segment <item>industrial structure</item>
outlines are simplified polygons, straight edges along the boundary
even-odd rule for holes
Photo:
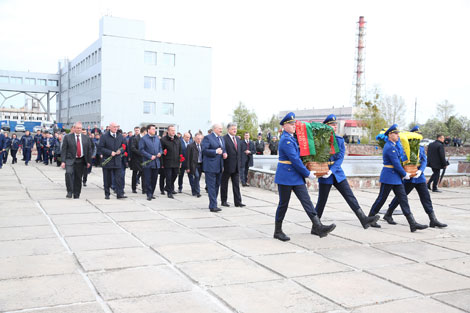
[[[354,106],[360,106],[362,102],[362,97],[364,96],[365,82],[365,26],[366,22],[363,16],[360,16],[358,23],[358,31],[356,45],[355,67],[354,84],[355,88],[354,101]]]

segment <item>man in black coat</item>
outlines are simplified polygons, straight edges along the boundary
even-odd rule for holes
[[[73,132],[64,137],[62,145],[61,156],[62,160],[61,167],[66,170],[65,177],[67,192],[67,198],[72,198],[72,193],[74,199],[78,199],[81,193],[82,179],[84,172],[91,164],[92,147],[88,138],[82,134],[82,126],[81,122],[76,122],[74,125]]]
[[[183,183],[184,175],[188,167],[187,162],[187,149],[188,145],[192,142],[191,137],[189,133],[184,133],[180,140],[181,140],[182,153],[184,160],[179,171],[178,182],[178,192],[181,193],[183,188]],[[192,177],[188,176],[189,181],[191,186],[192,186],[192,182],[191,181]]]
[[[221,180],[221,196],[222,206],[230,207],[227,201],[228,187],[228,182],[231,177],[232,187],[234,198],[235,207],[241,207],[245,206],[242,202],[239,184],[239,174],[241,167],[241,153],[242,155],[241,143],[236,135],[237,131],[237,124],[233,123],[229,123],[227,126],[228,133],[223,138],[225,145],[227,156],[224,160],[224,167]]]
[[[270,144],[269,142],[270,155],[277,155],[278,153],[278,146],[279,142],[278,142],[276,137],[274,136],[271,140]]]
[[[114,176],[117,198],[118,199],[128,198],[124,194],[124,187],[122,184],[122,163],[123,145],[125,141],[121,134],[117,131],[119,126],[113,122],[109,124],[109,131],[104,134],[100,139],[99,145],[99,149],[103,157],[102,160],[103,177],[104,183],[105,199],[110,199],[110,189],[112,182],[112,174]],[[103,163],[110,157],[112,157],[108,163],[103,165]]]
[[[441,192],[437,187],[439,180],[440,174],[440,170],[447,167],[447,162],[445,158],[444,141],[444,135],[438,134],[436,140],[428,146],[427,155],[428,162],[427,166],[432,168],[433,173],[427,184],[428,189],[431,189],[431,182],[432,184],[432,192]]]
[[[249,167],[253,166],[253,156],[256,152],[255,146],[254,142],[250,140],[250,134],[251,133],[247,132],[244,135],[244,140],[242,140],[240,145],[241,147],[241,168],[240,173],[242,184],[242,186],[246,186],[245,187],[249,186],[247,183],[247,179],[248,171]]]
[[[263,155],[264,153],[265,148],[265,144],[263,140],[261,135],[258,135],[258,139],[255,144],[256,148],[256,154],[259,155]]]
[[[162,159],[166,180],[166,184],[165,189],[167,192],[169,198],[174,198],[172,194],[176,194],[174,187],[174,183],[178,175],[179,170],[181,166],[182,158],[182,153],[181,140],[175,134],[175,126],[172,125],[168,127],[168,134],[161,139],[161,143],[163,151]]]
[[[140,127],[135,127],[134,130],[135,135],[130,138],[129,143],[129,149],[131,153],[131,159],[128,166],[132,169],[132,182],[131,184],[133,193],[137,193],[137,183],[140,177],[142,177],[143,172],[142,161],[143,163],[143,158],[142,154],[139,149],[139,143],[142,137],[146,135],[147,130],[146,127],[138,128]],[[142,178],[142,194],[146,193],[145,183],[145,179]]]
[[[194,141],[187,146],[187,160],[186,158],[187,167],[186,171],[188,175],[191,186],[192,195],[194,196],[201,197],[200,192],[200,179],[202,172],[202,147],[201,149],[202,134],[198,133],[194,136]]]

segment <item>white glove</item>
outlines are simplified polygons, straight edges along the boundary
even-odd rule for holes
[[[330,169],[327,174],[323,175],[322,178],[326,178],[325,179],[330,177],[332,175],[332,171]]]
[[[313,180],[316,179],[315,173],[317,172],[315,171],[310,171],[310,173],[308,177],[308,178]]]
[[[402,179],[406,180],[410,180],[411,178],[409,173],[406,173],[405,177]]]
[[[421,176],[422,172],[423,171],[419,170],[416,172],[416,176],[413,178],[417,178]]]

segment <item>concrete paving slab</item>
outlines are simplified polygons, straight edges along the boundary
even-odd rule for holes
[[[156,265],[160,265],[165,263],[165,261],[153,251],[147,248],[139,247],[135,248],[129,248],[88,251],[75,251],[78,260],[86,272],[87,271],[94,271],[126,268]]]
[[[425,264],[419,263],[407,264],[399,266],[390,266],[386,268],[368,270],[372,273],[401,285],[417,291],[423,294],[429,295],[434,293],[456,291],[464,289],[470,289],[470,278],[449,272],[439,268]]]
[[[0,241],[0,258],[7,257],[21,256],[36,255],[40,255],[60,253],[64,253],[66,251],[62,243],[56,238],[45,238],[41,239],[18,240],[12,241]]]
[[[143,245],[129,234],[105,234],[101,235],[79,236],[67,237],[65,238],[68,244],[72,250],[77,251],[97,250],[108,249],[122,248],[135,247],[140,247]]]
[[[397,242],[406,241],[406,239],[402,237],[390,234],[386,230],[364,229],[360,225],[354,226],[350,225],[346,223],[339,222],[334,224],[338,225],[335,230],[330,234],[346,239],[353,240],[357,242],[372,244],[372,243],[393,242]],[[388,226],[380,223],[384,229],[388,229]]]
[[[297,234],[310,234],[311,226],[311,225],[306,226],[307,224],[300,225],[295,223],[284,222],[282,227],[284,232],[289,236]],[[263,233],[272,238],[274,231],[274,226],[273,222],[269,225],[270,224],[258,225],[251,225],[247,227],[249,227],[255,230]],[[274,221],[274,217],[273,216],[273,221]]]
[[[7,279],[22,278],[38,276],[65,274],[69,274],[74,273],[77,269],[77,263],[71,254],[61,253],[62,254],[41,255],[25,256],[21,256],[4,258],[0,258],[0,280]]]
[[[439,267],[465,276],[470,277],[470,256],[468,257],[461,258],[442,260],[432,261],[428,262],[428,263]]]
[[[27,311],[29,313],[105,313],[105,312],[101,306],[101,305],[96,302],[92,302],[94,303],[81,304],[67,305],[63,305],[56,307],[50,308],[38,309]]]
[[[16,227],[0,228],[0,241],[21,240],[32,239],[49,238],[53,238],[57,236],[49,225],[45,225],[43,226],[36,226],[20,227]]]
[[[305,249],[301,247],[291,244],[287,242],[282,242],[278,240],[274,240],[271,238],[253,238],[251,239],[243,239],[233,240],[221,241],[222,244],[235,251],[245,256],[249,256],[271,254],[277,254],[293,252],[298,252],[305,251]]]
[[[29,216],[6,216],[1,218],[0,221],[0,228],[3,227],[16,227],[35,226],[50,225],[49,222],[45,216],[41,215],[33,215]]]
[[[90,302],[95,300],[93,293],[81,276],[77,274],[68,274],[64,275],[49,276],[0,281],[0,311],[9,311],[50,306],[70,304],[81,302]]]
[[[377,245],[373,246],[377,248],[406,258],[420,262],[424,262],[428,261],[444,259],[465,257],[465,254],[436,246],[428,244],[421,242],[402,242],[404,243],[387,244]]]
[[[470,253],[470,241],[468,237],[453,237],[451,238],[443,238],[439,239],[425,240],[425,242],[435,245],[447,248],[448,249],[456,250],[465,253]]]
[[[26,216],[41,215],[43,214],[38,207],[34,206],[36,207],[24,208],[10,208],[4,207],[0,209],[0,216],[1,218],[11,216]]]
[[[73,224],[57,225],[57,228],[62,235],[66,237],[77,236],[97,235],[108,234],[123,234],[126,232],[118,226],[112,223],[107,222],[105,223],[100,223],[78,224]]]
[[[328,274],[298,278],[294,279],[308,288],[345,307],[351,309],[355,307],[374,304],[387,301],[412,297],[418,295],[409,290],[364,272],[340,272],[342,273]]]
[[[217,243],[207,242],[203,243],[191,243],[171,245],[167,245],[158,247],[154,247],[155,250],[168,260],[173,263],[178,263],[199,261],[223,259],[235,257],[236,255],[234,252],[228,249]]]
[[[152,247],[158,247],[167,245],[182,244],[202,242],[210,242],[211,240],[196,233],[190,230],[178,228],[174,231],[166,231],[144,232],[137,232],[133,234],[145,244]]]
[[[235,226],[233,227],[224,227],[210,228],[200,229],[199,232],[202,235],[213,240],[220,241],[236,239],[242,239],[261,238],[272,237],[253,229],[247,227]]]
[[[51,218],[54,223],[58,225],[75,224],[99,223],[111,222],[108,218],[100,213],[85,213],[83,214],[63,214],[51,215]]]
[[[156,212],[152,211],[142,211],[138,212],[122,212],[108,213],[108,216],[112,218],[114,220],[118,222],[135,221],[144,221],[151,220],[164,219],[164,217]]]
[[[199,291],[191,291],[189,292],[184,292],[149,296],[145,297],[116,300],[110,301],[109,304],[114,313],[125,313],[129,312],[136,313],[165,313],[169,312],[174,313],[185,313],[189,312],[194,313],[218,313],[227,312],[229,311],[217,303],[206,294]]]
[[[89,204],[85,204],[78,206],[70,206],[66,203],[67,201],[68,200],[64,200],[63,207],[53,207],[49,208],[48,206],[41,205],[46,213],[50,215],[59,215],[74,214],[95,213],[100,213],[100,211],[93,206]]]
[[[237,257],[232,259],[214,260],[197,262],[183,263],[176,266],[200,284],[208,286],[218,286],[230,284],[246,283],[251,282],[272,280],[279,279],[280,276],[266,269],[247,259]]]
[[[170,230],[183,229],[179,225],[172,221],[166,220],[150,220],[148,221],[142,221],[122,222],[118,222],[119,225],[128,231],[132,233],[151,232]]]
[[[192,228],[198,229],[199,228],[222,227],[227,227],[236,226],[236,223],[231,222],[224,219],[215,215],[214,214],[215,217],[206,218],[186,219],[175,219],[176,222],[181,224],[187,227]]]
[[[293,277],[313,275],[349,271],[354,270],[350,267],[328,259],[315,253],[307,252],[302,252],[300,253],[292,253],[272,255],[256,256],[251,258],[251,259],[276,272],[286,277]],[[289,267],[285,265],[289,263]]]
[[[127,269],[113,271],[90,273],[89,276],[98,291],[105,300],[111,300],[124,298],[148,296],[158,294],[165,294],[192,290],[192,286],[187,279],[184,278],[168,266],[159,266],[157,267],[150,267]]]
[[[132,212],[147,211],[150,209],[139,204],[127,204],[127,202],[125,206],[124,206],[116,204],[101,204],[97,205],[97,208],[103,212],[107,213],[116,212]]]
[[[250,283],[215,287],[211,288],[211,291],[224,300],[231,307],[237,312],[252,313],[264,313],[272,312],[295,313],[328,312],[334,310],[341,308],[340,307],[290,281],[284,280],[278,280],[274,281]]]
[[[291,238],[290,243],[294,244],[313,251],[320,249],[325,249],[345,247],[357,247],[362,244],[349,240],[338,237],[334,235],[329,235],[325,238],[321,238],[317,236],[313,235],[309,233],[295,234],[289,235]]]
[[[437,295],[433,296],[433,298],[458,308],[466,312],[470,312],[470,290],[464,290],[462,291],[454,292]]]
[[[447,305],[429,298],[413,298],[411,299],[399,300],[382,304],[375,305],[361,308],[353,310],[352,313],[374,313],[378,312],[383,313],[394,313],[398,312],[415,313],[428,313],[432,312],[447,313],[461,313],[461,310],[459,310]]]
[[[273,217],[271,216],[260,214],[251,214],[253,215],[233,216],[227,216],[223,215],[222,217],[227,220],[237,225],[245,225],[249,227],[252,226],[263,225],[272,225],[273,223]]]

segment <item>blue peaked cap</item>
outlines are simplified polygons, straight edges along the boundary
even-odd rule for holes
[[[418,125],[414,126],[410,131],[411,132],[420,132],[420,129]]]
[[[398,126],[397,124],[394,124],[388,128],[384,135],[387,136],[391,133],[399,133]]]
[[[290,113],[287,113],[285,117],[280,121],[280,125],[283,125],[287,123],[295,123],[295,114],[292,112],[288,112]]]
[[[323,122],[323,124],[328,124],[332,122],[336,122],[337,120],[336,116],[334,114],[330,114],[330,116],[329,114]]]

